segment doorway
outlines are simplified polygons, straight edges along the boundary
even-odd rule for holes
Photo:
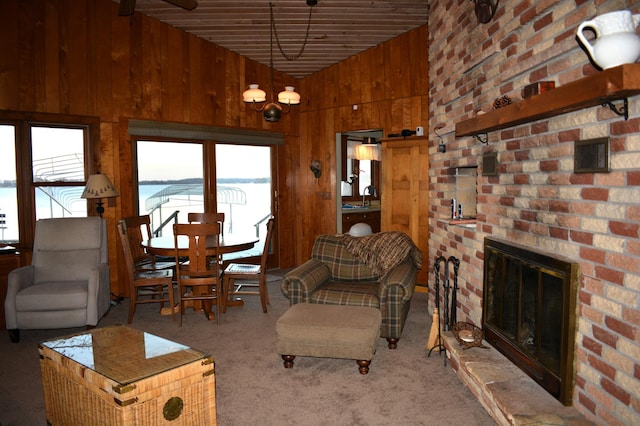
[[[376,160],[357,160],[353,158],[353,147],[366,141],[374,140],[379,142],[384,133],[382,129],[371,129],[367,130],[358,130],[336,133],[336,205],[337,233],[343,233],[349,230],[343,228],[343,215],[345,211],[342,205],[355,206],[361,205],[363,199],[374,205],[380,206],[381,188],[381,162]]]

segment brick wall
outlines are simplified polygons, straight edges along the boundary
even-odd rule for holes
[[[490,111],[495,99],[505,95],[516,101],[521,99],[520,90],[530,82],[552,80],[559,86],[599,71],[593,67],[575,39],[578,24],[596,15],[625,8],[640,14],[640,1],[501,1],[495,18],[489,24],[477,24],[470,0],[433,0],[431,4],[429,57],[430,101],[430,270],[436,256],[457,256],[462,262],[459,273],[458,320],[481,324],[482,310],[483,240],[488,236],[516,242],[577,260],[580,266],[579,317],[576,340],[577,364],[573,404],[582,414],[600,424],[640,424],[640,96],[629,98],[630,116],[628,122],[606,108],[596,107],[489,133],[489,143],[484,145],[472,137],[454,138],[455,122],[474,116],[477,110]],[[478,165],[477,229],[449,225],[450,201],[455,195],[454,168]],[[575,140],[610,136],[611,146],[611,173],[573,174],[573,144]],[[481,176],[483,152],[498,152],[498,176]],[[448,149],[444,155],[436,150],[439,140],[432,130],[438,126]]]

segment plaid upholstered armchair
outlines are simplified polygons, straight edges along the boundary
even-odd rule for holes
[[[347,235],[321,235],[317,237],[312,250],[311,259],[286,274],[283,278],[281,286],[283,294],[289,299],[291,305],[299,303],[317,303],[374,307],[380,309],[382,315],[381,336],[387,339],[389,349],[395,349],[402,332],[415,286],[417,271],[421,266],[422,255],[415,245],[406,234],[399,232],[383,232],[361,237],[354,237]]]

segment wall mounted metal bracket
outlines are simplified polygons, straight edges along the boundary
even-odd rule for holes
[[[616,114],[620,116],[624,116],[626,122],[628,119],[629,114],[628,105],[628,98],[624,98],[620,99],[611,99],[603,98],[601,99],[603,107],[607,107]],[[622,101],[622,105],[618,107],[614,103],[614,101]]]
[[[485,144],[486,145],[488,145],[488,134],[486,133],[479,133],[473,135],[478,141]]]

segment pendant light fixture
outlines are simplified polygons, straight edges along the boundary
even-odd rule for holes
[[[243,101],[247,103],[252,103],[255,111],[262,112],[266,121],[273,122],[278,122],[283,112],[288,113],[291,105],[296,105],[300,103],[300,95],[295,90],[293,86],[286,86],[284,91],[281,91],[278,95],[277,101],[274,101],[274,78],[273,55],[273,44],[274,34],[279,49],[284,58],[289,61],[293,61],[299,58],[302,54],[306,46],[308,40],[313,6],[317,5],[317,0],[306,0],[307,5],[310,6],[308,21],[304,42],[298,54],[294,56],[289,56],[283,51],[278,38],[273,12],[273,4],[269,2],[270,12],[270,77],[271,101],[265,104],[261,104],[267,101],[266,92],[259,88],[259,84],[250,84],[249,89],[243,92]],[[286,110],[282,108],[286,105]]]
[[[365,137],[362,143],[355,146],[353,158],[359,160],[370,160],[381,161],[381,145],[375,138],[369,137]]]

